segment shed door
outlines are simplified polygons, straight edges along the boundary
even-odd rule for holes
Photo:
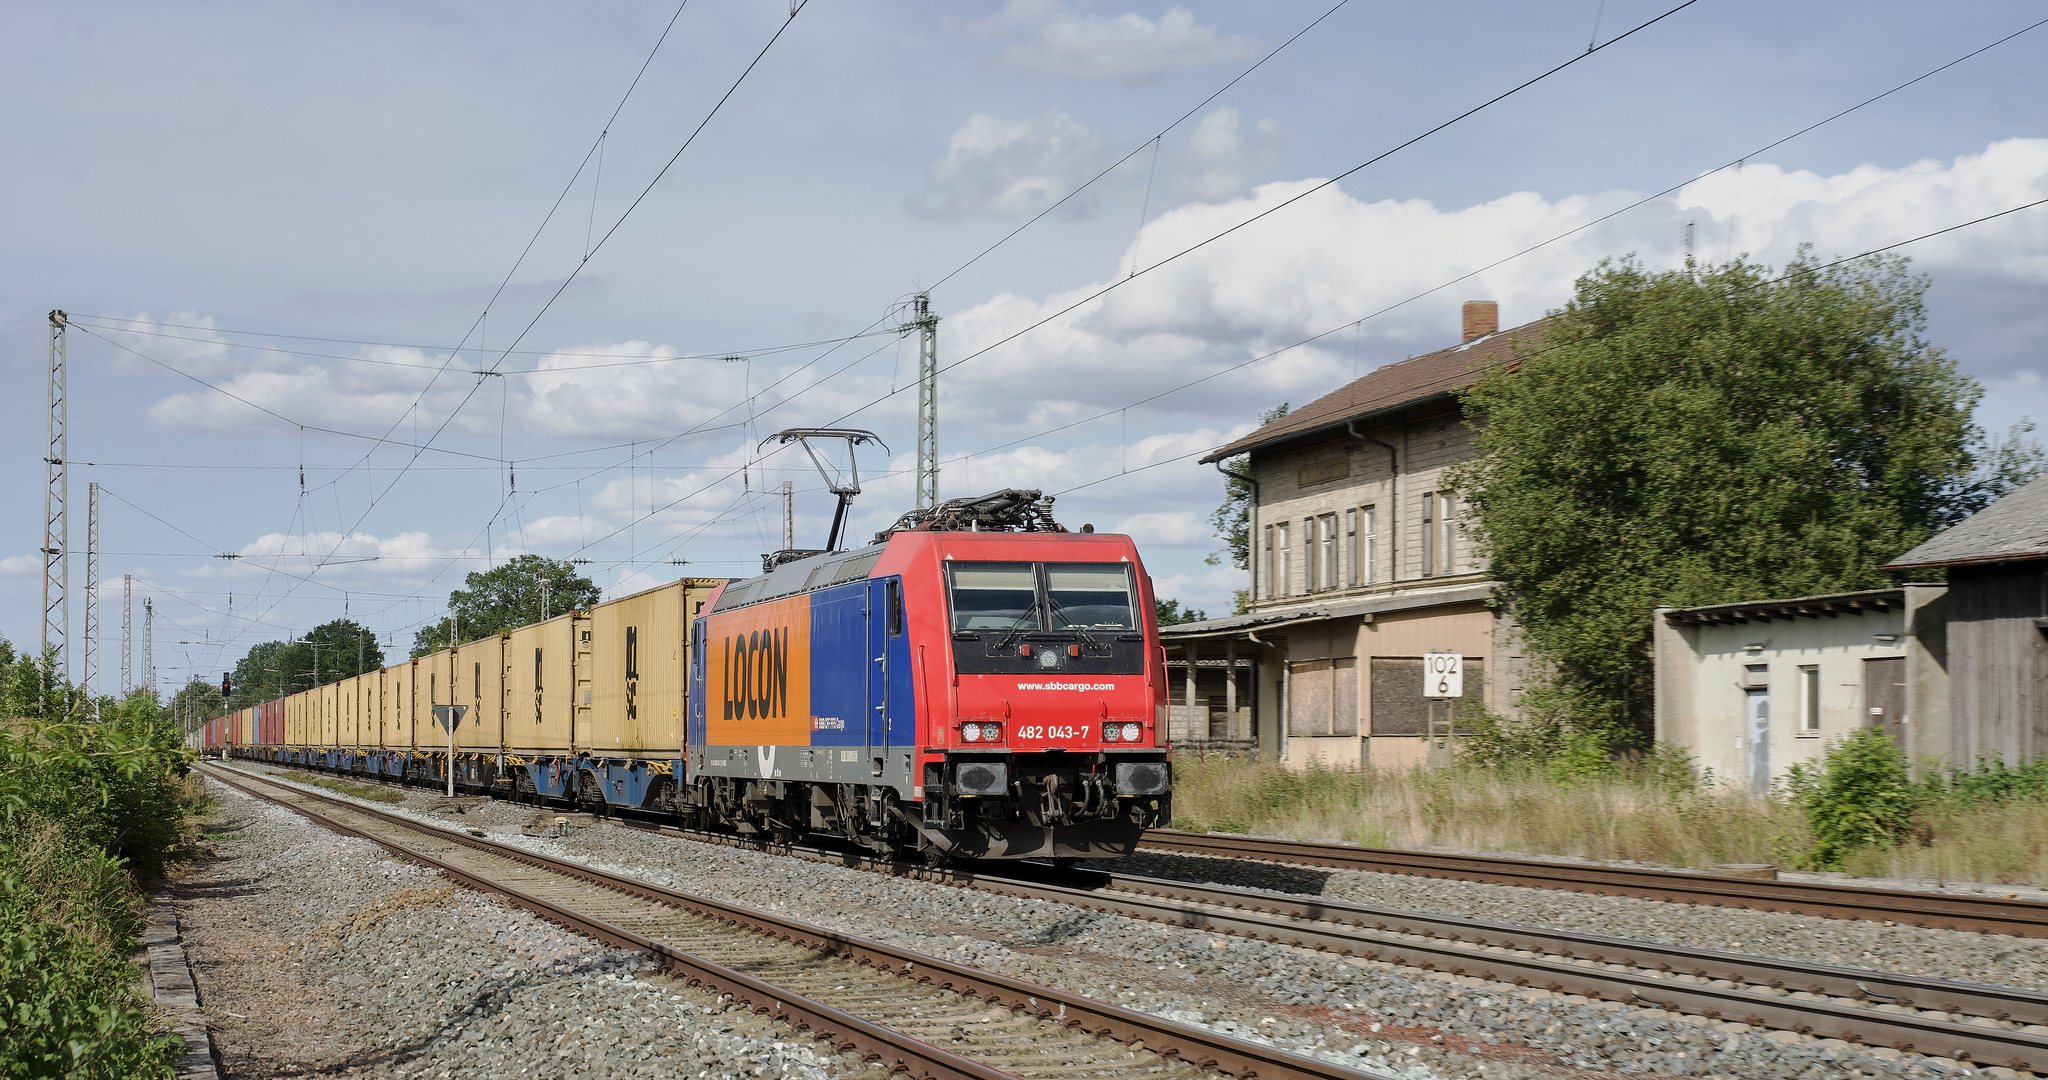
[[[1905,745],[1905,662],[1903,656],[1864,660],[1865,722],[1871,726],[1882,726],[1894,743],[1903,749]]]
[[[1769,691],[1765,689],[1751,689],[1746,692],[1746,716],[1749,732],[1750,746],[1749,750],[1750,780],[1753,790],[1759,794],[1769,793],[1771,782],[1770,751],[1770,714]]]

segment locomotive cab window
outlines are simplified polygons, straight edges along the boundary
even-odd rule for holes
[[[885,586],[887,611],[888,633],[890,637],[900,637],[904,632],[904,618],[901,579],[892,577]]]
[[[1047,590],[1054,630],[1137,630],[1129,571],[1124,563],[1046,563]]]
[[[949,563],[949,588],[953,611],[953,630],[958,631],[978,631],[1043,630],[1044,626],[1033,563]]]

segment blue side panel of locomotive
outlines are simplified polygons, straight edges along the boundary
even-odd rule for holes
[[[811,745],[821,747],[866,747],[866,583],[858,581],[811,593],[810,685],[812,722]]]

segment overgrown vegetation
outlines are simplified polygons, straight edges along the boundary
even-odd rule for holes
[[[1574,296],[1515,370],[1486,378],[1464,396],[1469,414],[1479,418],[1475,456],[1452,468],[1451,479],[1471,512],[1467,525],[1509,600],[1531,650],[1547,662],[1548,681],[1527,693],[1524,710],[1551,729],[1591,732],[1608,745],[1646,747],[1651,711],[1651,609],[1879,587],[1890,583],[1875,568],[2040,471],[2041,448],[2022,437],[1987,444],[1969,417],[1982,389],[1923,337],[1925,279],[1908,274],[1904,259],[1883,257],[1826,267],[1804,252],[1780,273],[1747,261],[1659,272],[1631,260],[1603,264],[1580,279]]]
[[[1716,863],[1769,861],[1781,838],[1805,839],[1804,817],[1785,801],[1716,792],[1696,784],[1681,755],[1666,753],[1577,775],[1564,782],[1539,765],[1495,767],[1467,764],[1441,770],[1309,768],[1302,770],[1225,755],[1175,755],[1174,827],[1350,841],[1374,847],[1446,848],[1568,856],[1698,867]]]
[[[1375,847],[1444,848],[1704,867],[1719,863],[1776,863],[1789,869],[1839,870],[1862,876],[2048,886],[2048,849],[2038,839],[2048,831],[2048,760],[2013,766],[1989,759],[1972,768],[1923,768],[1923,779],[1912,783],[1903,754],[1875,728],[1835,743],[1818,765],[1794,767],[1786,782],[1768,796],[1724,786],[1695,771],[1684,752],[1669,745],[1615,759],[1596,746],[1499,765],[1468,756],[1447,770],[1294,768],[1227,755],[1176,754],[1174,827],[1354,842]]]
[[[182,1040],[150,1033],[150,1011],[135,991],[137,973],[128,959],[143,924],[138,890],[154,883],[181,853],[185,824],[201,796],[183,782],[190,758],[178,725],[148,692],[90,702],[44,659],[19,656],[0,638],[0,780],[0,1077],[128,1078],[166,1075]]]

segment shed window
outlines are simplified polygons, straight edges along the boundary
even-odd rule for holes
[[[1800,704],[1800,733],[1805,734],[1818,734],[1821,728],[1820,720],[1821,712],[1820,703],[1821,685],[1820,668],[1816,665],[1808,665],[1799,668],[1801,689]]]
[[[1424,577],[1434,576],[1436,571],[1436,551],[1435,506],[1437,501],[1435,492],[1425,492],[1421,499],[1421,533],[1420,574]]]

